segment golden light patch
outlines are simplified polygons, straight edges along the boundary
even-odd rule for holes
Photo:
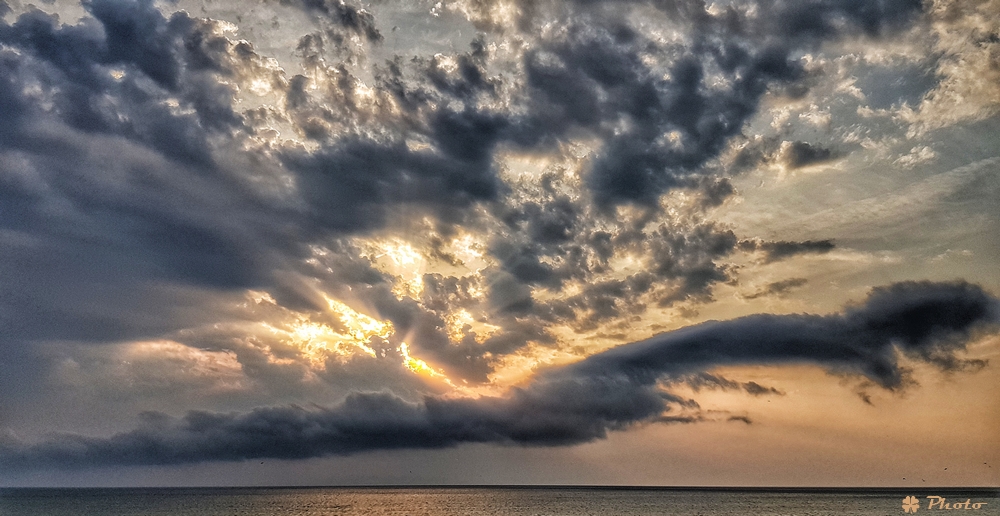
[[[552,158],[547,156],[522,154],[510,152],[500,154],[499,158],[506,166],[503,174],[508,181],[513,181],[527,179],[534,179],[540,177],[545,170],[554,162]]]
[[[450,74],[455,72],[458,68],[458,64],[456,60],[453,56],[447,56],[439,53],[434,56],[435,64],[442,70]]]
[[[305,358],[315,367],[323,367],[326,359],[333,356],[344,358],[351,356],[358,352],[362,352],[371,356],[376,356],[374,349],[367,345],[367,340],[360,340],[353,336],[340,333],[326,325],[305,320],[293,324],[288,334],[289,340],[299,348]]]
[[[270,81],[265,77],[255,77],[250,80],[249,90],[256,95],[260,96],[264,96],[272,92],[272,87]]]
[[[333,357],[345,359],[361,353],[380,360],[386,358],[385,353],[379,353],[370,345],[373,339],[389,340],[396,330],[390,321],[384,321],[357,311],[344,303],[324,295],[330,311],[341,322],[341,328],[335,329],[327,324],[313,321],[306,317],[300,317],[294,322],[284,326],[284,329],[265,323],[273,332],[284,334],[287,342],[297,347],[305,359],[315,368],[324,368],[327,360]],[[404,342],[399,345],[398,350],[404,367],[415,374],[443,382],[452,387],[456,387],[445,374],[429,365],[425,361],[410,354],[408,345]],[[273,298],[266,293],[251,292],[250,296],[256,303],[267,302],[273,303]]]
[[[376,91],[359,80],[356,85],[354,93],[360,104],[361,103],[374,103],[376,99]]]
[[[409,353],[408,345],[405,342],[400,344],[398,349],[403,359],[403,365],[408,369],[417,374],[425,374],[432,377],[439,377],[444,378],[444,374],[431,367],[423,360],[412,357]]]
[[[471,271],[478,272],[485,268],[488,264],[486,260],[483,242],[470,234],[466,234],[451,241],[448,250],[466,266]]]
[[[460,342],[465,336],[466,326],[472,332],[477,343],[482,343],[497,331],[501,329],[500,327],[486,322],[478,321],[473,317],[471,313],[464,309],[460,309],[456,311],[448,313],[444,317],[447,332],[450,339],[454,342]]]
[[[464,394],[470,394],[469,389],[455,385],[444,373],[432,367],[424,361],[410,355],[408,344],[403,341],[398,349],[403,359],[403,364],[405,368],[420,376],[442,382]]]
[[[361,244],[368,252],[368,256],[380,271],[393,275],[396,280],[392,290],[394,295],[400,299],[407,297],[417,299],[424,291],[423,276],[427,269],[427,259],[408,242],[398,238],[369,241]]]
[[[284,333],[287,337],[287,341],[299,348],[303,356],[315,367],[323,367],[326,360],[331,357],[338,357],[345,359],[360,352],[377,359],[377,353],[369,344],[373,338],[388,339],[394,332],[391,322],[379,320],[361,313],[341,302],[327,297],[326,300],[331,311],[342,323],[343,329],[335,329],[326,324],[314,322],[303,316],[287,326],[288,330],[280,330],[272,327],[273,331]]]
[[[407,297],[416,299],[420,296],[424,288],[422,277],[418,277],[406,281],[402,281],[395,284],[392,291],[395,296],[400,299]]]
[[[450,313],[445,316],[445,321],[449,338],[455,342],[461,341],[464,336],[466,325],[470,326],[475,320],[467,310],[461,309],[457,311]]]
[[[354,310],[342,302],[333,299],[327,298],[326,299],[330,308],[334,313],[338,314],[341,321],[347,327],[349,331],[348,335],[358,342],[367,342],[372,338],[377,336],[387,340],[394,330],[391,322],[378,320]]]

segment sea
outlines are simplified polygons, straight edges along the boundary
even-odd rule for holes
[[[414,487],[122,488],[0,488],[0,516],[278,516],[375,515],[424,516],[458,515],[479,516],[521,515],[626,516],[680,515],[687,516],[730,515],[791,516],[896,515],[955,514],[956,509],[966,516],[1000,515],[1000,488],[957,489],[953,488],[895,489],[837,489],[586,487],[494,487]]]

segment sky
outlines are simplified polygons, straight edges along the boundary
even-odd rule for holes
[[[520,484],[728,486],[999,486],[1000,468],[1000,1],[720,0],[203,0],[5,0],[0,12],[0,486],[90,486]]]

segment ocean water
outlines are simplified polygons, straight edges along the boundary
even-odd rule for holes
[[[369,516],[383,515],[428,516],[458,515],[479,516],[521,515],[541,516],[572,515],[616,516],[679,515],[841,516],[853,515],[954,514],[941,507],[927,508],[930,496],[941,496],[949,506],[954,502],[986,503],[978,509],[960,508],[962,514],[969,516],[1000,514],[1000,489],[846,490],[816,490],[645,488],[525,488],[521,487],[383,488],[132,488],[110,489],[0,489],[0,516],[246,516],[281,515],[304,516],[346,515]],[[904,512],[902,502],[906,496],[915,496],[920,504],[916,513]]]

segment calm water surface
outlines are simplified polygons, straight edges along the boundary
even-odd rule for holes
[[[373,516],[378,515],[436,516],[447,515],[489,516],[510,515],[619,515],[623,516],[668,515],[790,515],[814,516],[871,515],[904,515],[902,499],[911,494],[920,500],[920,508],[913,516],[957,514],[952,511],[927,510],[927,496],[942,496],[949,502],[987,502],[978,510],[960,509],[965,516],[1000,515],[1000,490],[915,490],[797,491],[586,488],[179,488],[151,489],[0,489],[0,516],[167,516],[248,516],[281,515],[308,516],[339,515]]]

